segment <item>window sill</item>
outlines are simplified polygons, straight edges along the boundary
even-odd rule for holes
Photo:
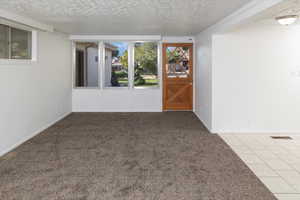
[[[102,88],[98,87],[74,87],[73,90],[99,90]]]
[[[135,87],[131,89],[132,88],[126,87],[105,87],[102,89],[99,87],[74,87],[73,90],[130,90],[128,91],[133,90],[159,90],[160,88],[160,86],[150,86],[146,87]]]
[[[129,89],[128,85],[127,87],[105,87],[102,89],[107,90],[129,90]]]
[[[134,87],[134,89],[139,90],[147,90],[148,89],[153,90],[160,89],[160,87],[158,86],[137,86],[139,87]]]
[[[13,59],[0,59],[0,65],[19,65],[23,64],[28,65],[38,62],[35,60],[31,60],[19,59],[21,60]]]

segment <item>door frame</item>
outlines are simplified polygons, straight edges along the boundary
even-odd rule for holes
[[[195,111],[195,43],[193,42],[190,43],[186,42],[181,42],[183,43],[177,42],[164,42],[166,43],[162,43],[162,66],[161,71],[162,69],[162,110],[163,112],[170,111]],[[166,61],[166,47],[168,46],[179,47],[186,46],[191,47],[191,51],[192,58],[190,61],[192,65],[191,75],[192,83],[192,98],[191,96],[192,102],[192,108],[187,110],[182,109],[174,110],[170,110],[165,108],[165,101],[166,89],[165,91],[166,83],[166,79],[165,81],[166,73],[165,69]]]

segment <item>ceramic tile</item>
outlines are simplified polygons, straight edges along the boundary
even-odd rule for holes
[[[279,200],[299,200],[300,198],[300,194],[275,194],[275,195],[278,199]]]
[[[265,164],[247,164],[248,167],[259,177],[275,177],[279,175],[275,172],[275,171]]]
[[[270,167],[275,170],[289,170],[293,168],[287,163],[279,159],[268,159],[264,161],[270,166],[268,167]]]
[[[262,164],[264,163],[257,155],[253,154],[239,154],[240,157],[245,163],[250,164]]]
[[[298,192],[283,179],[284,178],[278,177],[262,177],[260,178],[263,183],[274,193],[296,193]]]

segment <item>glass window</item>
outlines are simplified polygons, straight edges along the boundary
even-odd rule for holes
[[[98,73],[98,45],[97,43],[89,42],[76,42],[75,47],[76,45],[76,58],[75,63],[76,61],[75,70],[75,86],[78,87],[98,87]]]
[[[32,57],[32,32],[15,28],[0,24],[0,59],[31,59]]]
[[[1,25],[0,23],[0,59],[8,59],[9,57],[9,27],[4,25]]]
[[[14,28],[11,28],[11,59],[31,59],[31,47],[32,41],[31,43],[32,34],[31,32]]]
[[[101,47],[98,46],[98,42],[81,41],[75,43],[74,47],[76,52],[75,57],[75,64],[74,68],[75,72],[74,85],[76,87],[97,87],[101,86],[101,88],[127,88],[132,86],[136,88],[140,87],[145,88],[143,87],[159,86],[158,69],[158,42],[137,42],[109,41],[101,41]],[[100,61],[98,57],[100,51],[102,56]],[[102,76],[99,76],[100,72]]]
[[[134,50],[134,86],[136,87],[143,86],[141,87],[150,86],[157,86],[158,84],[158,58],[157,60],[158,54],[158,48],[157,43],[153,42],[146,42],[142,43],[135,43]]]
[[[128,43],[124,42],[105,42],[105,71],[104,69],[105,77],[105,84],[104,82],[105,87],[127,87],[128,85]]]
[[[168,78],[177,78],[175,77],[181,78],[185,78],[189,76],[190,74],[190,67],[189,69],[190,61],[190,48],[188,47],[168,47],[167,50],[167,74]]]

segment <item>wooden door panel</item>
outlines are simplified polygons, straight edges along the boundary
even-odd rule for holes
[[[175,44],[163,44],[163,81],[164,85],[163,102],[163,110],[192,110],[193,106],[193,44]]]
[[[191,84],[175,84],[173,85],[169,85],[169,86],[166,92],[166,99],[165,106],[166,104],[165,110],[191,110],[192,108],[192,98],[191,100],[192,95],[191,94],[193,89]]]

